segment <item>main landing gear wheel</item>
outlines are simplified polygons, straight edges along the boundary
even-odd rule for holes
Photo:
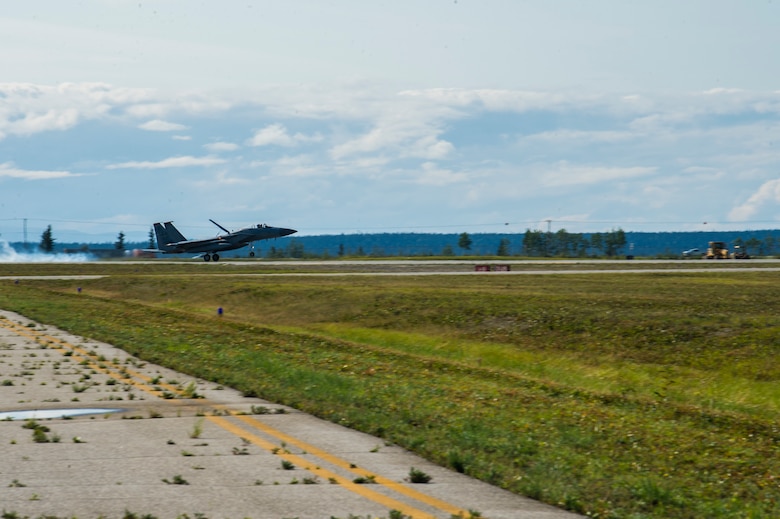
[[[219,261],[219,256],[217,253],[211,254],[206,253],[203,257],[204,261],[208,262],[212,260],[216,262]]]

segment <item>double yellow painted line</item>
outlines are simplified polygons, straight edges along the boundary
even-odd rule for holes
[[[450,516],[469,518],[471,513],[449,503],[421,492],[409,486],[372,473],[326,451],[267,425],[256,418],[222,405],[211,404],[206,400],[200,400],[205,406],[213,408],[215,413],[207,417],[209,421],[229,432],[323,479],[336,484],[362,497],[386,507],[390,510],[397,510],[414,519],[436,519],[436,515],[416,508],[421,504]],[[94,370],[159,398],[164,398],[163,394],[167,392],[182,397],[184,392],[180,387],[162,383],[153,383],[153,378],[125,367],[118,367],[107,361],[103,361],[85,349],[59,338],[14,322],[10,319],[0,317],[0,326],[18,335],[65,354]],[[293,446],[310,456],[317,458],[333,469],[324,468],[308,459],[292,453],[267,440],[268,436],[282,444]],[[371,481],[374,485],[361,484],[354,482],[358,477]],[[182,404],[181,400],[165,399],[171,403]],[[345,478],[344,473],[355,475],[355,479]],[[419,503],[413,506],[409,502]]]

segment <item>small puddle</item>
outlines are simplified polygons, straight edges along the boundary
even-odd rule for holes
[[[102,408],[77,408],[75,409],[53,409],[0,412],[0,420],[18,420],[41,419],[66,418],[77,416],[96,414],[105,414],[123,411],[122,409]]]

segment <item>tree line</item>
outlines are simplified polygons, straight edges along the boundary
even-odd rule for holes
[[[55,244],[56,240],[53,235],[52,226],[48,225],[42,233],[40,241],[38,246],[39,250],[45,253],[53,253],[55,250]],[[119,231],[116,242],[114,242],[113,247],[117,250],[123,251],[126,250],[125,235],[123,231]],[[154,233],[150,230],[149,247],[154,249]],[[87,250],[86,246],[82,246],[82,250]]]
[[[522,243],[519,249],[513,251],[511,240],[507,237],[501,237],[493,251],[475,253],[472,249],[474,241],[470,233],[462,232],[457,237],[456,248],[450,243],[443,245],[437,254],[433,249],[412,255],[434,256],[479,255],[544,257],[577,257],[600,256],[614,257],[620,254],[627,244],[626,234],[621,228],[604,233],[594,233],[587,235],[560,230],[555,233],[529,230],[523,236]],[[266,257],[277,259],[288,257],[296,258],[332,256],[369,256],[380,257],[404,254],[388,253],[385,248],[375,246],[367,250],[361,245],[354,249],[349,249],[341,242],[333,255],[328,250],[315,254],[307,254],[302,238],[291,238],[285,247],[280,248],[271,246]]]
[[[529,230],[524,234],[522,249],[524,256],[539,257],[583,257],[603,255],[609,257],[614,257],[621,253],[627,242],[625,232],[621,229],[614,229],[605,233],[593,233],[586,235],[579,233],[569,233],[564,228],[554,233],[537,230]]]
[[[256,243],[257,256],[274,259],[287,258],[384,257],[399,256],[505,256],[574,258],[589,257],[615,257],[625,254],[647,257],[668,258],[681,257],[682,251],[698,248],[703,253],[709,241],[726,241],[732,249],[737,246],[748,251],[753,256],[767,256],[777,254],[780,247],[780,234],[776,239],[774,230],[717,232],[713,231],[667,232],[626,232],[619,228],[607,232],[593,233],[572,233],[562,229],[555,232],[526,229],[525,233],[476,233],[445,234],[427,233],[380,233],[303,236]],[[135,248],[156,248],[154,231],[150,228],[148,242],[127,243],[125,234],[120,231],[112,247],[122,251]],[[39,248],[44,252],[55,252],[55,240],[50,224],[42,233]],[[88,246],[75,244],[75,250],[88,252]],[[64,245],[56,244],[58,251],[74,244]],[[245,256],[245,251],[237,250],[235,256]]]

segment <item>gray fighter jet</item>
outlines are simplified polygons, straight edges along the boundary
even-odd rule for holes
[[[211,219],[209,220],[226,233],[212,238],[187,240],[171,222],[157,223],[153,224],[156,236],[158,249],[149,249],[145,251],[167,254],[190,253],[201,253],[204,261],[218,261],[220,252],[228,251],[242,248],[256,241],[281,237],[296,233],[296,230],[271,226],[264,224],[259,224],[253,227],[248,227],[232,232]],[[254,256],[253,249],[249,256]]]

